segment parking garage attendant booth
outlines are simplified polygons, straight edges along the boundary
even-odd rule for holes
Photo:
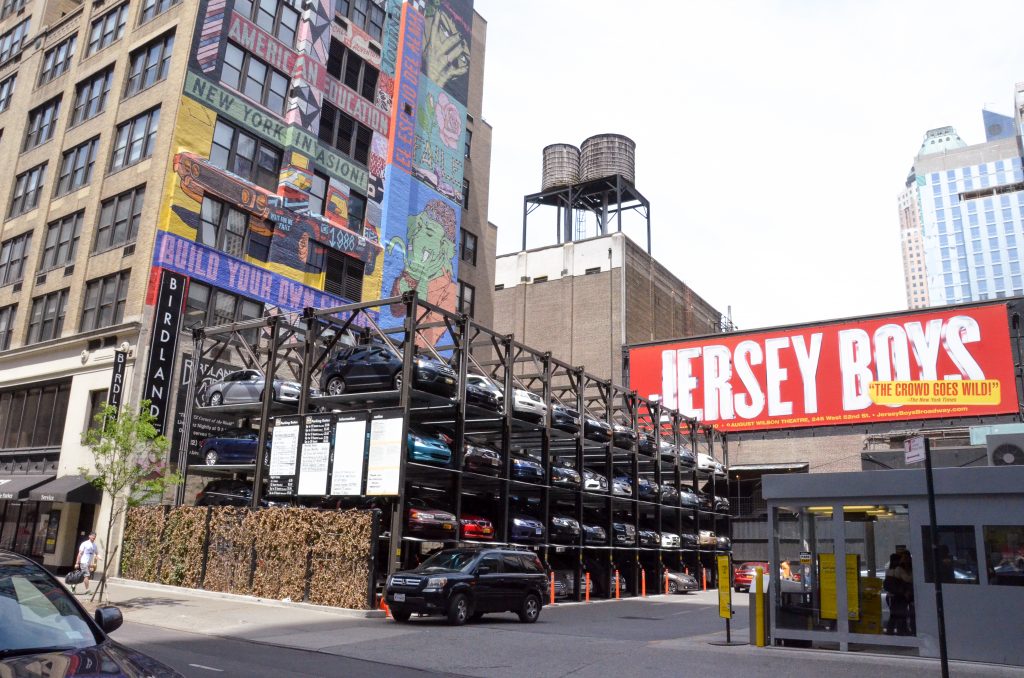
[[[771,636],[775,644],[800,644],[845,651],[867,649],[938,658],[939,648],[933,572],[927,547],[930,527],[924,470],[915,469],[880,472],[765,476],[763,488],[769,511]],[[1024,620],[1019,611],[1024,608],[1024,466],[941,468],[934,471],[940,563],[949,658],[1024,666]],[[913,605],[902,605],[882,588],[891,557],[905,551],[911,556]]]

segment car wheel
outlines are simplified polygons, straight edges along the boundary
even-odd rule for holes
[[[669,582],[668,592],[671,594],[676,594],[678,591],[678,585],[675,581],[671,580]]]
[[[334,396],[343,394],[346,389],[346,385],[343,379],[339,376],[335,376],[328,381],[326,388],[328,395]]]
[[[483,612],[475,612],[470,616],[469,621],[474,622],[479,622],[483,618],[484,614]]]
[[[399,623],[403,623],[407,622],[410,618],[411,612],[407,610],[399,608],[391,607],[389,610],[391,615],[395,621]]]
[[[448,623],[452,625],[464,625],[471,615],[468,597],[464,594],[460,593],[452,597],[449,603],[447,614]]]
[[[209,396],[209,400],[208,402],[210,406],[219,406],[223,404],[223,395],[219,392],[214,392]]]
[[[394,376],[393,382],[393,386],[394,390],[401,391],[402,387],[402,376],[401,371]]]
[[[216,465],[218,462],[218,456],[216,450],[208,450],[205,456],[205,461],[206,465]]]
[[[518,613],[519,618],[522,623],[532,623],[536,622],[539,616],[541,605],[540,597],[533,593],[530,593],[524,598],[521,609]]]

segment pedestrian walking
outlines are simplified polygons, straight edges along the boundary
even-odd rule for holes
[[[90,532],[87,539],[79,546],[76,562],[76,567],[84,573],[83,583],[85,588],[85,593],[88,593],[89,589],[91,575],[96,569],[98,557],[98,548],[95,542],[97,536],[95,532]]]

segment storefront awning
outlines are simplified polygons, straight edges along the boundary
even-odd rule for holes
[[[30,490],[48,481],[53,479],[53,475],[14,475],[12,476],[0,476],[0,500],[16,500],[26,498]]]
[[[87,504],[99,504],[102,497],[101,492],[85,478],[79,475],[71,475],[59,477],[47,483],[31,489],[28,495],[29,499],[38,501],[69,502]]]

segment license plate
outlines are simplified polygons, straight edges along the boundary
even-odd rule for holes
[[[406,598],[405,594],[403,593],[395,593],[393,598],[395,602],[404,602]]]
[[[483,528],[482,531],[483,534],[491,534],[493,530],[490,528]]]
[[[542,528],[537,528],[535,531],[536,535],[539,536],[542,534]]]
[[[450,524],[443,524],[443,529],[448,530],[454,529],[452,528],[454,527]]]

